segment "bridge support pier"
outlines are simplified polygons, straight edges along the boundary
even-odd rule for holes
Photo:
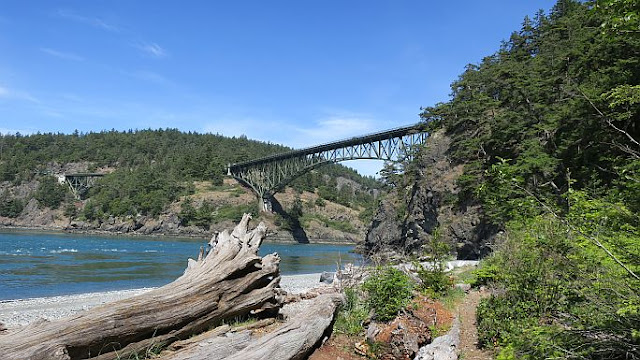
[[[268,194],[264,194],[260,196],[260,211],[263,212],[272,213],[273,211],[272,199],[272,195]]]

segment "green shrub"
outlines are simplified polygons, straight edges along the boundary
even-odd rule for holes
[[[50,176],[46,176],[41,179],[39,186],[34,195],[34,198],[42,205],[48,207],[52,209],[57,209],[65,198],[66,193],[68,190],[67,186],[60,185],[54,177]]]
[[[420,290],[430,297],[435,298],[445,295],[452,286],[452,280],[444,270],[443,266],[434,263],[432,267],[427,267],[423,266],[419,263],[417,263],[417,274],[422,283],[420,287]]]
[[[470,283],[472,287],[476,287],[485,286],[497,280],[497,277],[499,273],[499,269],[494,264],[483,262],[480,267],[473,271],[473,277]]]
[[[369,278],[364,282],[363,287],[367,294],[367,306],[375,311],[375,318],[381,321],[387,321],[393,319],[398,313],[402,309],[408,304],[411,298],[413,285],[409,277],[403,272],[389,266],[388,267],[376,268]]]
[[[255,202],[250,204],[244,205],[223,205],[213,212],[212,221],[215,222],[220,222],[226,220],[230,220],[234,222],[238,222],[241,220],[244,213],[249,213],[253,215],[253,216],[257,216],[259,212],[258,206]]]
[[[364,329],[363,324],[368,316],[368,311],[364,304],[361,300],[356,289],[346,288],[345,291],[345,296],[346,300],[344,305],[343,305],[338,313],[334,327],[334,330],[338,333],[349,335],[358,335],[362,333]]]
[[[12,218],[16,218],[20,215],[24,208],[24,203],[19,199],[10,199],[2,198],[0,201],[0,216]]]

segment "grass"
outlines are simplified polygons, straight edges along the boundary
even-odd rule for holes
[[[328,227],[337,230],[349,233],[356,234],[358,230],[348,221],[331,220],[325,216],[318,214],[304,214],[300,219],[302,224],[306,227],[313,219]]]
[[[455,269],[452,273],[456,283],[474,284],[477,279],[476,271],[477,267],[473,266],[466,266]]]
[[[339,311],[335,321],[334,329],[336,332],[350,336],[358,335],[364,332],[363,322],[367,319],[369,312],[364,303],[361,299],[356,289],[350,288],[345,288],[345,295],[346,301]]]
[[[446,309],[452,311],[456,309],[456,308],[464,298],[466,294],[463,289],[455,288],[450,288],[445,295],[440,298],[440,300]]]

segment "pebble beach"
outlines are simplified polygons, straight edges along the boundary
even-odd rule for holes
[[[0,301],[0,321],[6,328],[10,329],[26,325],[40,319],[53,320],[73,315],[99,305],[143,294],[153,288],[138,289],[102,292],[24,299]],[[320,273],[282,276],[281,287],[291,293],[299,293],[319,285]]]

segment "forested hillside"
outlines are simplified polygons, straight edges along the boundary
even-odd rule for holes
[[[423,110],[422,116],[436,135],[404,177],[396,178],[395,198],[388,207],[395,207],[396,217],[378,213],[374,219],[379,229],[398,228],[406,252],[428,251],[434,240],[453,237],[448,246],[482,233],[492,238],[492,252],[476,275],[475,285],[490,285],[493,295],[482,302],[477,312],[481,346],[498,349],[498,359],[640,359],[640,16],[640,2],[619,0],[592,2],[561,0],[547,13],[542,11],[523,22],[497,52],[468,67],[452,85],[452,100]],[[474,213],[468,228],[460,227],[453,218],[464,218],[472,209]],[[373,251],[378,234],[367,239]],[[455,177],[454,187],[442,183]]]
[[[621,10],[638,13],[638,2],[604,1],[598,9],[591,4],[562,0],[546,15],[542,13],[524,20],[522,27],[496,53],[469,67],[452,86],[452,101],[424,111],[424,119],[445,128],[452,139],[450,157],[465,166],[460,180],[459,204],[478,201],[491,221],[507,231],[482,271],[481,282],[493,282],[497,292],[481,305],[479,311],[480,340],[484,346],[499,346],[503,358],[635,359],[640,357],[640,161],[640,30],[637,25],[613,27]]]
[[[0,135],[0,216],[7,218],[29,217],[27,213],[34,212],[35,208],[61,209],[63,214],[55,214],[83,224],[94,223],[93,227],[101,227],[105,221],[143,216],[147,219],[156,219],[163,213],[176,212],[179,219],[174,221],[180,226],[197,226],[205,228],[217,220],[234,220],[245,211],[257,212],[256,200],[248,196],[241,205],[238,201],[193,200],[204,192],[229,192],[232,186],[223,184],[227,164],[292,150],[283,146],[250,140],[245,137],[233,138],[210,134],[184,133],[175,129],[119,132],[113,130],[95,133],[12,135]],[[374,207],[374,191],[382,185],[372,178],[362,177],[351,169],[338,165],[329,165],[304,175],[292,183],[291,187],[301,194],[305,191],[318,194],[318,204],[328,201],[352,208],[358,213]],[[83,197],[81,202],[76,201],[65,186],[58,184],[54,175],[86,171],[106,174]],[[289,231],[301,223],[287,214],[293,203],[286,201],[282,223],[287,223]],[[235,196],[243,192],[236,184]],[[297,217],[303,216],[301,211],[296,210]]]

